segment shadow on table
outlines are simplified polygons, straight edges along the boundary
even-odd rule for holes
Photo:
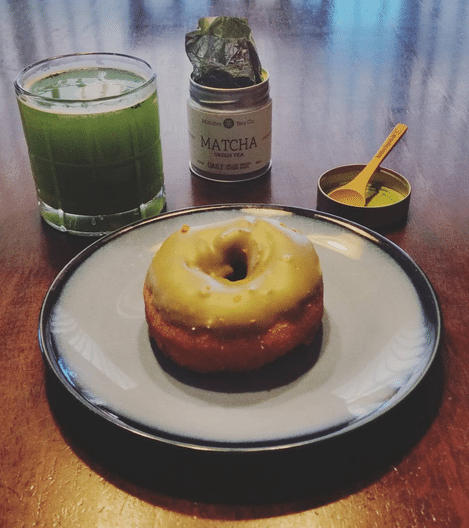
[[[439,353],[426,376],[405,400],[379,418],[353,431],[307,446],[254,453],[228,454],[183,448],[156,442],[145,437],[136,435],[105,421],[80,403],[51,375],[47,375],[47,391],[50,404],[63,435],[77,455],[96,472],[114,485],[150,503],[161,504],[161,494],[175,498],[211,503],[255,505],[304,501],[309,509],[329,503],[356,492],[379,479],[409,453],[427,431],[439,409],[443,384],[443,364]]]

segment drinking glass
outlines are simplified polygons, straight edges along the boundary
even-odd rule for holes
[[[82,53],[49,58],[26,67],[17,77],[14,84],[35,183],[40,211],[45,221],[59,230],[82,235],[102,235],[135,221],[159,214],[165,205],[165,195],[157,91],[156,75],[146,61],[126,55],[111,53]]]

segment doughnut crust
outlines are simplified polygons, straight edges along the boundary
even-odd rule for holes
[[[312,342],[323,317],[323,282],[318,257],[309,239],[277,221],[243,217],[235,220],[193,228],[184,226],[165,240],[155,255],[148,271],[143,290],[146,317],[149,333],[163,353],[179,365],[197,372],[241,372],[257,369],[273,361],[299,345]]]
[[[150,335],[155,341],[161,351],[179,365],[201,373],[216,372],[241,372],[257,369],[284,355],[298,345],[311,343],[321,323],[323,312],[323,286],[321,282],[312,298],[302,306],[298,307],[298,315],[294,318],[283,317],[260,334],[246,333],[242,335],[221,335],[209,329],[201,328],[185,327],[167,322],[151,301],[151,293],[148,287],[144,287],[145,310]]]

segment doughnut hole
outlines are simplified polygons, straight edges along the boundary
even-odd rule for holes
[[[236,282],[244,280],[249,276],[253,263],[251,262],[256,254],[257,245],[251,240],[249,240],[249,233],[240,230],[225,233],[216,239],[212,248],[207,247],[205,251],[199,253],[195,266],[208,275],[220,279],[225,279],[231,282]]]
[[[237,245],[233,245],[226,249],[225,254],[225,260],[227,264],[228,264],[232,271],[225,275],[225,278],[232,282],[240,281],[246,278],[248,274],[248,263],[247,250],[242,247]]]

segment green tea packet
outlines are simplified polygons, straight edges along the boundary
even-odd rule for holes
[[[203,85],[218,88],[236,88],[250,86],[261,82],[261,65],[251,31],[246,18],[220,16],[222,17],[208,17],[200,19],[196,30],[186,34],[185,43],[186,53],[193,66],[192,79],[196,82]]]

